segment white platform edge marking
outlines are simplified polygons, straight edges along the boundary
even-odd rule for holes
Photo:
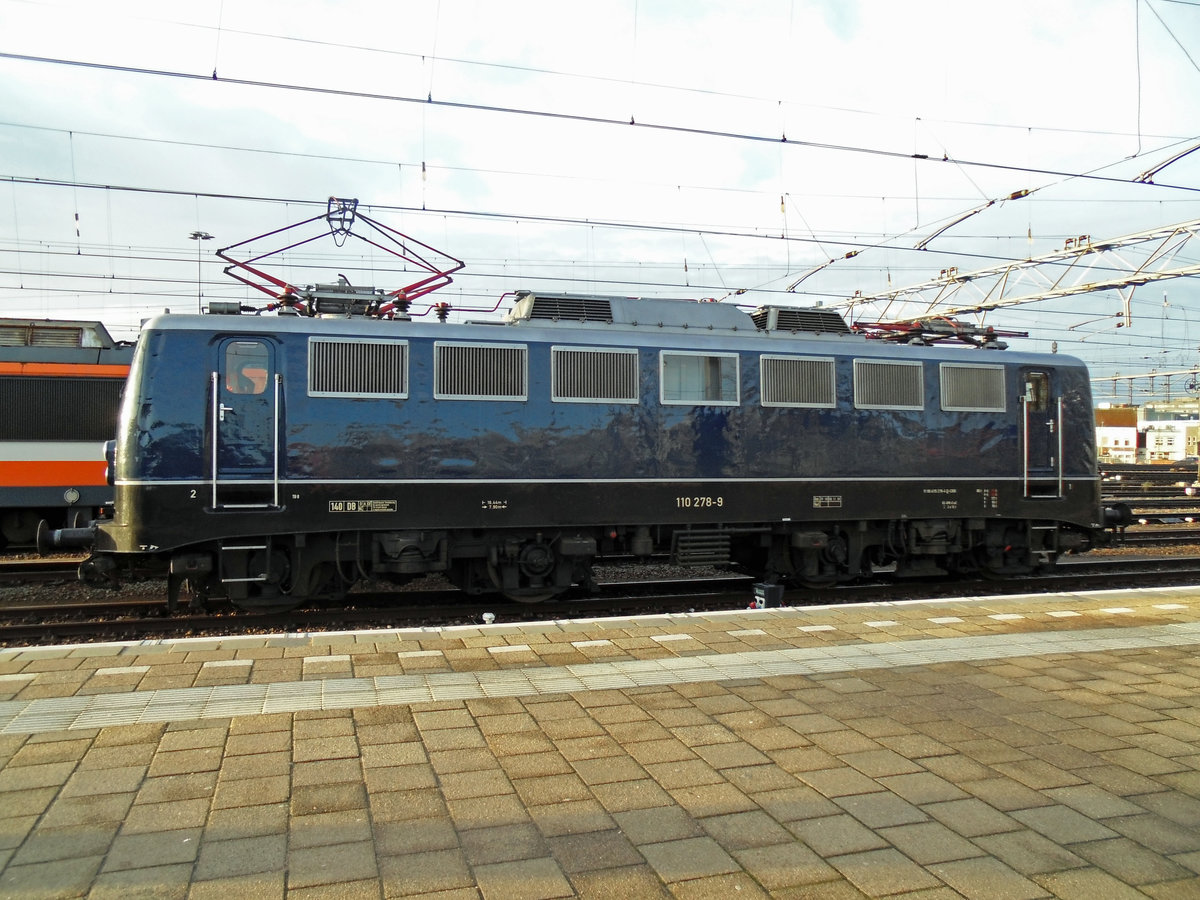
[[[375,638],[420,640],[425,638],[457,634],[464,631],[485,633],[491,628],[513,628],[512,623],[497,623],[493,626],[465,625],[330,632],[294,632],[216,637],[178,638],[84,644],[66,644],[41,647],[0,648],[0,662],[62,657],[106,655],[114,651],[134,653],[140,650],[155,649],[165,652],[177,650],[188,652],[246,647],[317,646],[338,638],[351,637],[360,642],[368,642]],[[647,624],[696,618],[702,620],[731,616],[759,616],[770,618],[781,612],[799,613],[848,610],[847,604],[821,604],[756,610],[740,608],[713,612],[672,614],[652,613],[615,618],[551,619],[522,623],[522,628],[544,628],[554,626],[598,625],[604,628],[621,628],[623,623]],[[968,598],[922,598],[854,604],[856,609],[880,609],[900,607],[1031,601],[1044,602],[1050,597],[1099,599],[1115,595],[1126,601],[1131,595],[1129,588],[1053,594],[1001,594]],[[1200,584],[1137,589],[1138,597],[1196,597],[1200,592]],[[1172,609],[1189,608],[1186,604],[1154,607]]]
[[[406,704],[451,699],[479,699],[496,696],[528,696],[689,682],[713,682],[733,679],[840,672],[919,665],[928,661],[963,662],[1054,654],[1070,654],[1155,647],[1200,645],[1199,622],[1137,627],[923,639],[821,648],[802,648],[510,670],[332,679],[252,685],[228,685],[0,702],[0,734],[30,734],[138,723],[186,721],[280,712]]]

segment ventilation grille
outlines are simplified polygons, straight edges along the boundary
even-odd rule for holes
[[[606,298],[559,296],[544,297],[535,296],[527,318],[534,320],[562,320],[611,323],[614,318],[610,301]]]
[[[314,338],[309,341],[309,394],[316,396],[343,396],[405,398],[408,392],[407,375],[407,341],[331,340]]]
[[[11,377],[0,379],[0,408],[6,412],[0,419],[0,440],[31,441],[87,441],[102,442],[116,437],[118,411],[124,379],[114,378]]]
[[[834,363],[833,359],[771,356],[760,357],[762,402],[764,406],[786,406],[831,408],[836,406]]]
[[[675,532],[672,537],[672,563],[683,567],[696,566],[726,565],[731,561],[731,535],[727,532],[712,530],[690,530]]]
[[[556,401],[636,403],[639,398],[637,351],[632,349],[604,350],[553,347],[552,351],[553,365],[552,399]]]
[[[1005,412],[1006,404],[1004,368],[999,366],[978,366],[942,363],[940,369],[942,410],[949,411]]]
[[[854,398],[856,407],[865,409],[918,410],[923,409],[923,382],[922,365],[918,362],[880,362],[855,359],[854,364]]]
[[[832,310],[816,308],[760,307],[751,316],[758,330],[843,334],[852,333],[840,314]]]
[[[435,343],[435,399],[470,399],[523,400],[527,398],[527,349],[524,345],[445,344]]]
[[[0,346],[27,346],[77,348],[83,346],[83,329],[78,327],[47,326],[39,325],[2,325],[0,329]]]

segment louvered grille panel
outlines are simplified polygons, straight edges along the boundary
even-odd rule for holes
[[[942,409],[949,411],[969,411],[1004,412],[1006,408],[1004,369],[998,366],[978,366],[943,363],[940,367]]]
[[[5,412],[0,418],[0,440],[60,440],[101,442],[115,438],[120,397],[124,381],[115,378],[7,377],[0,379],[0,408]]]
[[[344,396],[406,398],[408,393],[407,374],[407,341],[331,340],[314,338],[309,341],[309,394],[319,396]]]
[[[584,401],[636,403],[639,398],[637,352],[633,350],[600,350],[557,348],[552,348],[553,370],[552,398],[557,401]]]
[[[443,344],[438,342],[435,346],[435,399],[493,399],[524,400],[527,396],[527,348],[522,345]]]
[[[76,348],[82,346],[83,329],[75,327],[36,325],[23,326],[0,326],[0,346],[31,346]]]
[[[850,333],[850,329],[840,313],[830,309],[779,307],[764,306],[757,309],[750,315],[759,330],[843,334]]]
[[[536,296],[529,314],[530,319],[558,320],[562,319],[580,321],[607,322],[613,321],[611,304],[606,298],[578,297],[548,297]]]
[[[790,357],[762,356],[760,360],[762,401],[764,406],[793,406],[830,408],[836,406],[834,363],[833,359]]]
[[[855,359],[854,364],[854,395],[856,407],[870,409],[902,409],[921,410],[924,406],[922,367],[920,363],[892,362],[881,362]]]

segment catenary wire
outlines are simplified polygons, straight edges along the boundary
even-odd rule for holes
[[[216,77],[188,72],[4,52],[0,52],[0,59],[158,77],[340,97],[424,105],[441,108],[500,114],[605,126],[627,127],[662,133],[717,138],[875,156],[883,158],[986,168],[996,170],[1109,183],[1130,184],[1129,179],[1102,175],[986,161],[933,156],[926,154],[789,138],[784,134],[777,136],[718,130],[681,125],[598,116],[458,101],[434,99],[431,94],[424,98],[395,94],[250,79]],[[1147,182],[1145,186],[1200,193],[1200,186]]]

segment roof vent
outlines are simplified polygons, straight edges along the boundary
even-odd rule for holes
[[[516,301],[505,320],[510,324],[532,323],[541,326],[557,325],[561,327],[617,327],[625,329],[643,327],[684,330],[698,328],[735,331],[754,328],[747,313],[732,305],[691,300],[562,294],[542,296],[528,291],[518,291]]]
[[[51,324],[27,320],[1,320],[0,325],[0,346],[21,347],[46,347],[75,348],[89,346],[106,346],[94,340],[85,340],[85,326],[70,324]],[[107,345],[112,345],[110,340]]]
[[[561,295],[541,296],[526,292],[518,302],[521,312],[519,317],[531,320],[538,320],[611,323],[613,318],[611,298],[580,295]]]
[[[851,330],[838,312],[830,309],[762,306],[755,310],[751,315],[757,328],[766,331],[781,331],[838,334],[850,334]]]

